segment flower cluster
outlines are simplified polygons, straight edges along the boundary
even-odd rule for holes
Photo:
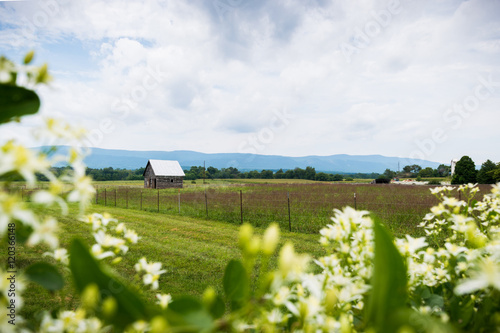
[[[458,304],[465,309],[469,306],[474,313],[487,298],[500,291],[500,184],[493,185],[491,193],[484,194],[481,201],[472,200],[479,190],[475,185],[470,184],[456,188],[448,186],[431,190],[440,199],[440,203],[434,207],[421,224],[428,236],[416,238],[407,235],[403,238],[396,238],[394,242],[406,264],[408,275],[409,306],[422,314],[434,316],[445,323],[454,318],[454,302],[464,295],[470,295]],[[346,206],[343,210],[335,210],[332,222],[320,231],[320,242],[329,254],[313,261],[321,268],[321,273],[313,274],[308,270],[309,256],[295,253],[292,245],[287,243],[280,249],[277,270],[267,273],[265,293],[261,301],[263,305],[251,316],[233,320],[233,328],[237,331],[260,328],[266,331],[277,331],[282,330],[352,332],[362,328],[364,302],[371,292],[370,284],[373,272],[374,248],[373,220],[366,211],[358,211]],[[241,228],[239,241],[243,254],[243,261],[255,264],[258,253],[263,254],[263,240],[254,234],[249,224]],[[457,189],[466,201],[455,199],[450,193]],[[272,244],[277,244],[278,232],[268,230],[265,234],[273,234]],[[266,264],[265,254],[260,265]],[[441,238],[442,244],[436,243]]]
[[[81,218],[81,221],[87,224],[91,225],[94,238],[96,243],[92,245],[91,250],[92,254],[99,260],[110,257],[115,257],[114,261],[115,263],[120,261],[121,257],[116,257],[117,255],[123,255],[127,253],[129,249],[128,244],[136,244],[140,237],[139,237],[135,231],[126,227],[124,223],[119,223],[107,213],[103,214],[94,213]]]
[[[94,333],[109,332],[111,327],[105,327],[98,318],[87,315],[86,311],[82,309],[78,309],[75,311],[65,310],[58,312],[56,317],[54,318],[47,312],[44,313],[39,329],[39,333],[62,333],[69,332]]]

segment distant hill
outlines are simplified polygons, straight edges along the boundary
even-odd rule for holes
[[[326,156],[315,156],[293,157],[274,155],[268,155],[233,153],[215,153],[211,154],[192,151],[139,151],[91,148],[91,154],[85,158],[87,166],[93,168],[104,168],[108,167],[130,169],[135,169],[146,166],[148,159],[177,160],[185,170],[193,166],[203,166],[204,161],[207,167],[212,166],[218,168],[236,167],[240,170],[255,170],[270,169],[268,170],[303,168],[310,166],[314,167],[317,172],[360,173],[369,173],[373,172],[382,173],[387,169],[397,170],[399,161],[401,170],[405,165],[418,164],[423,168],[428,167],[436,168],[441,163],[423,160],[409,160],[404,158],[375,155],[352,155],[342,154]],[[61,146],[61,150],[66,151],[69,147]],[[42,149],[45,147],[37,147],[36,149]]]

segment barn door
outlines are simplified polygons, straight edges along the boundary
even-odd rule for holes
[[[153,188],[156,189],[157,188],[156,185],[156,179],[157,178],[153,179]]]

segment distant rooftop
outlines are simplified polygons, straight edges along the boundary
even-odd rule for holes
[[[156,176],[185,176],[185,175],[178,161],[168,160],[156,160],[150,159],[148,162],[151,166]]]

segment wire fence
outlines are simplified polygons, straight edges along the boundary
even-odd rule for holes
[[[379,217],[397,233],[407,233],[418,234],[424,232],[416,227],[432,206],[439,202],[430,192],[428,186],[324,184],[297,184],[291,185],[259,184],[236,187],[212,187],[193,189],[170,189],[160,190],[129,187],[110,187],[98,188],[95,203],[101,205],[118,207],[222,221],[237,224],[248,222],[257,227],[265,227],[273,222],[278,223],[282,229],[298,232],[315,233],[329,223],[334,210],[349,206],[359,210],[367,210]]]
[[[397,234],[423,235],[423,230],[417,227],[425,215],[438,201],[429,191],[430,186],[357,184],[317,184],[252,184],[232,186],[208,187],[189,187],[181,189],[145,189],[137,187],[105,185],[97,185],[94,204],[115,207],[221,221],[236,224],[247,222],[257,227],[265,227],[274,222],[279,224],[282,230],[286,229],[295,232],[316,233],[331,221],[330,219],[334,214],[333,210],[349,206],[359,210],[366,210],[376,215]],[[28,201],[32,192],[41,187],[32,189],[24,188],[17,189],[22,197]],[[480,185],[481,192],[489,192],[488,185]],[[459,191],[454,191],[455,196],[460,199]]]

